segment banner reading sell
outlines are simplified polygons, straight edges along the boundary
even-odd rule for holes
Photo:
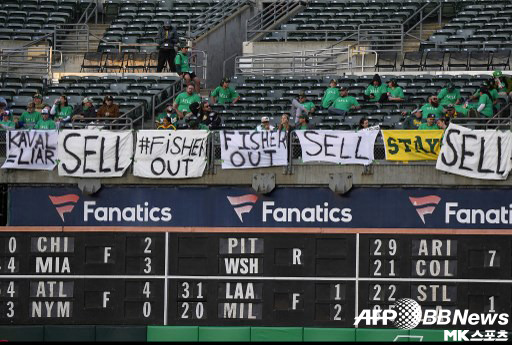
[[[444,130],[383,130],[382,133],[385,146],[386,160],[397,161],[430,160],[436,160],[440,151],[441,141]]]
[[[150,130],[141,130],[137,132],[137,141],[134,162],[134,175],[147,178],[196,178],[202,176],[206,166],[207,156],[207,145],[208,131],[204,130],[188,130],[172,131]]]
[[[306,130],[295,132],[299,139],[302,150],[302,158],[304,162],[318,161],[321,162],[329,162],[339,164],[361,164],[366,165],[371,164],[374,159],[374,146],[376,138],[379,132],[378,130],[371,130],[355,132],[347,131],[325,130]]]
[[[83,129],[79,130],[64,130],[60,132],[58,137],[59,163],[58,170],[59,176],[90,177],[118,177],[122,176],[131,163],[133,154],[133,135],[131,131],[112,131],[96,129]]]
[[[505,180],[512,168],[511,154],[512,150],[512,134],[510,131],[482,130],[475,130],[451,123],[446,131],[443,141],[443,146],[436,165],[436,169],[463,176],[481,179],[494,180]]]

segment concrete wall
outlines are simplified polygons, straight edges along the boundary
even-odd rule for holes
[[[223,76],[223,62],[234,54],[242,55],[242,43],[245,39],[246,35],[246,22],[253,14],[253,10],[250,6],[246,6],[236,13],[195,43],[194,49],[206,51],[208,55],[207,68],[207,88],[211,88],[217,86]],[[234,58],[226,66],[227,76],[232,75],[234,63]]]
[[[300,42],[292,41],[294,42],[243,42],[243,55],[260,54],[268,54],[275,53],[290,52],[312,50],[318,50],[328,48],[332,46],[335,42],[334,41],[310,42],[306,41]],[[340,48],[344,46],[344,44],[340,44],[335,47]],[[347,44],[353,43],[355,42],[348,42]]]

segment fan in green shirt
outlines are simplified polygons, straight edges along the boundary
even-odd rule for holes
[[[429,103],[424,104],[420,109],[422,113],[423,118],[426,119],[429,114],[433,114],[437,117],[441,117],[442,116],[444,111],[442,106],[440,105],[439,104],[438,97],[436,96],[432,96],[430,97],[429,98]]]
[[[187,92],[180,93],[176,98],[173,104],[173,107],[176,111],[181,120],[190,110],[189,105],[195,102],[201,103],[201,99],[199,95],[194,92],[194,85],[188,85],[186,91]]]
[[[403,90],[399,85],[398,87],[397,81],[396,79],[392,79],[388,82],[387,93],[387,100],[393,102],[399,102],[404,101],[405,97]]]
[[[388,90],[387,85],[383,84],[379,75],[375,74],[372,81],[371,82],[367,88],[364,93],[364,99],[367,101],[373,102],[377,102],[381,101],[382,96],[387,94]]]
[[[230,80],[228,78],[224,78],[221,82],[219,87],[215,88],[211,94],[212,99],[212,103],[224,104],[229,103],[235,104],[240,98],[239,94],[233,89],[229,87]]]
[[[322,106],[324,109],[328,109],[329,107],[333,105],[334,101],[339,97],[339,90],[337,86],[337,81],[333,78],[330,82],[329,86],[330,87],[325,90],[324,95],[322,99]]]
[[[41,114],[41,118],[36,124],[33,129],[46,130],[56,129],[56,125],[54,121],[49,118],[49,113],[47,109],[43,109]]]
[[[40,113],[35,111],[35,104],[32,102],[30,102],[27,107],[27,111],[23,112],[19,120],[20,126],[21,127],[27,129],[32,129],[35,125],[41,118],[41,114]]]
[[[418,128],[418,130],[438,130],[439,128],[437,125],[435,120],[436,116],[433,114],[428,114],[426,123],[422,123]]]
[[[195,74],[192,70],[189,63],[188,51],[189,47],[185,44],[180,46],[179,51],[176,55],[175,60],[175,64],[177,72],[184,80],[187,86],[194,82],[195,86],[195,90],[198,94],[200,91],[200,80]]]
[[[155,125],[156,123],[157,128],[162,125],[163,125],[164,118],[168,117],[170,120],[170,122],[173,126],[178,121],[178,117],[176,112],[173,107],[173,103],[167,103],[165,111],[157,116],[155,120]]]
[[[349,88],[345,87],[340,88],[339,96],[334,102],[333,106],[329,110],[329,114],[337,115],[338,114],[337,110],[342,112],[339,114],[344,114],[352,109],[360,109],[360,106],[356,98],[348,95],[348,89]]]
[[[478,112],[486,117],[492,117],[493,115],[493,102],[491,97],[487,88],[483,87],[480,90],[480,96],[478,102],[478,106],[477,110]]]
[[[73,107],[68,104],[68,102],[67,97],[63,95],[56,99],[51,109],[50,114],[54,116],[54,120],[56,121],[60,121],[69,119],[73,113]]]
[[[3,112],[2,117],[2,121],[0,121],[0,130],[10,130],[15,129],[15,123],[11,120],[10,116],[10,112],[6,110],[6,111]]]
[[[445,88],[441,89],[437,97],[438,97],[440,105],[445,106],[450,104],[455,105],[460,103],[461,95],[459,89],[456,89],[453,83],[447,83]]]

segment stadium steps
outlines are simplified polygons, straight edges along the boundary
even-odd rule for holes
[[[89,30],[90,34],[89,39],[89,50],[92,51],[97,51],[98,46],[101,40],[97,38],[98,37],[103,37],[110,24],[91,24],[93,23],[89,24]],[[96,37],[95,37],[91,35],[95,35]]]
[[[427,23],[423,23],[423,27],[422,38],[424,42],[433,34],[438,30],[442,28],[449,20],[444,20],[440,26],[437,21]],[[418,51],[420,47],[420,41],[417,40],[411,37],[407,37],[404,42],[404,52]],[[419,38],[420,33],[419,26],[410,33],[414,36]]]

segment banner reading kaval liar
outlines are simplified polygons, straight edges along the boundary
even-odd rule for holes
[[[134,175],[149,178],[188,178],[201,177],[205,169],[207,160],[207,145],[208,131],[204,130],[188,130],[172,131],[150,130],[142,130],[137,132],[137,137],[134,161]]]
[[[386,160],[395,161],[431,160],[436,160],[440,151],[441,141],[443,134],[443,130],[382,130],[383,138],[385,146]]]
[[[58,137],[58,131],[54,130],[11,130],[6,133],[7,149],[6,159],[2,167],[4,169],[17,169],[40,170],[53,170],[57,163]]]
[[[502,132],[494,130],[474,130],[458,125],[451,123],[447,129],[443,141],[443,145],[438,159],[436,165],[436,169],[458,175],[480,179],[497,180],[502,180],[506,179],[512,167],[511,157],[512,149],[512,134],[510,131]]]
[[[59,159],[60,163],[58,167],[59,176],[90,177],[118,177],[122,176],[131,163],[133,154],[133,135],[131,131],[112,131],[96,129],[81,129],[79,130],[64,130],[59,133],[58,141]]]
[[[295,131],[298,137],[301,145],[302,153],[302,160],[305,162],[319,161],[320,162],[328,162],[340,164],[362,164],[366,165],[371,164],[374,159],[374,146],[376,138],[379,132],[378,130],[372,130],[355,132],[349,131],[323,130],[306,130],[304,131]]]
[[[284,166],[288,164],[287,141],[287,137],[286,132],[278,131],[259,131],[247,130],[227,131],[220,131],[222,167],[224,169],[240,169],[255,168],[275,166]]]

